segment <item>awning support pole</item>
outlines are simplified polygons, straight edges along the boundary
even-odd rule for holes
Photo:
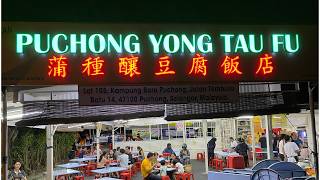
[[[97,162],[100,158],[100,152],[99,154],[100,150],[99,152],[100,148],[100,137],[102,125],[101,123],[96,123],[96,150],[97,154],[96,152],[97,158]]]
[[[272,128],[272,115],[267,115],[265,116],[266,118],[266,132],[267,148],[267,157],[268,159],[272,159],[273,157],[273,146],[272,141],[273,137]]]
[[[207,120],[202,120],[203,128],[203,136],[205,147],[204,145],[205,149],[205,171],[206,169],[205,173],[208,174],[208,157],[209,159],[208,155],[207,142],[208,144],[207,137]]]
[[[251,130],[252,144],[252,153],[253,163],[253,167],[256,163],[256,155],[255,146],[256,144],[255,139],[255,135],[254,128],[253,119],[251,119]]]
[[[54,179],[53,174],[53,138],[55,131],[55,129],[53,125],[47,125],[46,128],[46,135],[47,153],[47,174],[46,179],[48,180],[52,180]]]
[[[2,139],[1,148],[1,158],[2,156],[1,163],[1,179],[7,179],[8,175],[8,135],[7,116],[7,97],[6,99],[7,90],[5,86],[2,86],[2,108],[2,118],[3,116],[1,123],[1,141]]]
[[[319,171],[318,152],[317,145],[318,147],[317,140],[316,129],[315,120],[314,107],[313,92],[315,88],[316,87],[312,87],[311,89],[311,82],[308,82],[308,87],[309,99],[309,103],[311,119],[312,132],[313,148],[313,153],[315,166],[316,172],[316,179],[320,178],[319,177]]]

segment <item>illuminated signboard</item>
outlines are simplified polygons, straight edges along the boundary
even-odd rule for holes
[[[213,82],[266,81],[286,81],[313,80],[317,79],[318,64],[317,53],[317,34],[316,27],[310,26],[221,26],[198,24],[183,24],[179,25],[165,24],[90,24],[58,23],[36,23],[4,22],[2,46],[2,73],[3,83],[7,85],[38,85],[71,84],[93,85],[102,84],[135,84]]]

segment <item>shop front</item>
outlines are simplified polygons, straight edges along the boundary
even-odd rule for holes
[[[45,98],[37,102],[37,92],[28,93],[26,90],[18,99],[24,104],[23,110],[25,114],[36,107],[42,113],[23,119],[15,125],[23,126],[46,125],[52,128],[52,124],[62,124],[124,120],[146,117],[163,117],[169,124],[155,124],[156,127],[149,126],[132,128],[130,132],[134,135],[138,133],[151,141],[146,145],[152,147],[152,139],[157,139],[158,143],[164,143],[172,138],[193,144],[194,148],[193,159],[200,146],[200,151],[207,151],[205,147],[210,137],[218,136],[220,150],[227,148],[229,142],[225,139],[230,136],[243,138],[255,148],[253,141],[260,137],[262,132],[266,132],[271,138],[272,127],[291,129],[283,113],[296,113],[300,111],[293,92],[284,92],[281,88],[281,84],[314,81],[318,80],[317,40],[314,38],[318,29],[314,26],[280,26],[189,24],[101,24],[37,22],[28,23],[20,22],[5,22],[2,43],[2,76],[4,93],[9,89],[22,89],[28,86],[38,87],[43,86],[47,87],[61,85],[77,85],[76,91],[68,89],[62,90],[58,93],[38,92],[39,97]],[[249,114],[250,118],[240,119],[232,118]],[[76,94],[76,98],[68,98],[64,93]],[[46,151],[52,156],[51,148]],[[278,134],[282,129],[274,129]],[[268,154],[272,152],[268,144]],[[120,142],[129,145],[133,142]],[[47,127],[51,133],[55,131]],[[280,114],[277,116],[269,116],[273,114]],[[155,148],[149,151],[159,151]]]

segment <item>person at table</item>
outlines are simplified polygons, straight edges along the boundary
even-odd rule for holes
[[[176,172],[174,173],[179,174],[185,173],[184,172],[184,167],[180,162],[180,160],[179,162],[177,159],[173,160],[172,164],[174,164],[172,165],[176,168]]]
[[[120,149],[120,155],[116,158],[118,158],[117,160],[119,161],[120,165],[120,167],[123,167],[128,168],[129,162],[129,156],[124,152],[126,152],[125,149]]]
[[[139,159],[143,160],[144,158],[144,153],[143,149],[139,146],[137,147]]]
[[[141,138],[140,133],[137,133],[137,138],[136,136],[135,141],[143,141],[143,138]]]
[[[267,143],[265,133],[262,133],[260,139],[259,137],[259,141],[260,147],[261,147],[263,151],[267,151],[266,147],[267,149]]]
[[[99,160],[97,164],[97,168],[101,168],[105,167],[108,161],[107,157],[107,153],[105,150],[100,156]]]
[[[22,164],[20,161],[16,160],[13,165],[12,169],[8,174],[8,180],[27,180],[26,174],[23,169]]]
[[[243,138],[239,138],[239,143],[236,147],[235,150],[238,154],[243,156],[244,160],[245,167],[248,167],[249,166],[249,162],[248,155],[249,147],[245,142]]]
[[[109,150],[109,155],[108,153],[109,157],[109,160],[116,160],[115,155],[114,156],[115,149],[111,150],[113,149]]]
[[[217,140],[214,136],[208,143],[207,145],[209,161],[212,159],[214,159],[214,152],[216,145],[216,140]]]
[[[291,138],[293,142],[295,142],[300,149],[303,147],[303,141],[299,138],[297,133],[296,132],[292,132],[291,134]]]
[[[285,137],[286,135],[285,134],[281,134],[280,137],[279,141],[280,140],[278,144],[279,154],[280,160],[283,161],[285,160],[285,154],[284,149],[285,141]]]
[[[298,162],[298,153],[300,153],[300,149],[296,143],[291,141],[291,137],[287,135],[286,134],[285,140],[286,142],[284,146],[284,151],[287,158],[288,163],[289,162],[294,162],[292,163]]]
[[[99,147],[98,151],[97,149],[96,146],[92,146],[92,150],[90,151],[92,151],[91,155],[97,155],[97,152],[99,152],[100,155],[103,153],[100,147]]]
[[[128,146],[126,146],[125,149],[125,153],[128,155],[129,159],[129,164],[133,164],[134,162],[133,156],[131,152],[131,148]]]
[[[176,160],[180,162],[181,162],[179,158],[179,156],[178,158],[175,154],[171,154],[170,159],[170,163],[173,163],[174,160]]]
[[[91,145],[93,141],[90,137],[88,133],[86,133],[85,136],[85,144],[87,145]]]
[[[228,138],[230,139],[230,149],[233,150],[235,149],[238,144],[238,142],[232,137]]]
[[[79,155],[79,158],[83,158],[84,156],[85,154],[86,156],[87,150],[88,149],[84,146],[82,147],[81,147]]]
[[[167,146],[163,151],[163,153],[175,154],[174,150],[172,148],[171,143],[168,143]]]
[[[147,157],[142,161],[141,166],[141,173],[144,179],[145,180],[161,180],[161,177],[152,173],[152,171],[157,164],[152,164],[152,160],[155,159],[154,154],[151,152],[150,151],[147,155]]]
[[[180,152],[180,159],[182,164],[190,164],[190,153],[188,149],[187,150],[187,145],[188,144],[184,143],[182,145],[182,150]]]
[[[160,163],[161,167],[160,165],[160,174],[159,172],[160,176],[167,176],[167,168],[165,160],[161,160]]]

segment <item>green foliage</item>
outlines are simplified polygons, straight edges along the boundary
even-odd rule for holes
[[[40,173],[45,171],[46,165],[46,131],[39,129],[23,128],[9,127],[8,135],[9,137],[9,167],[11,168],[14,160],[20,160],[22,163],[27,174],[35,173],[39,172]],[[71,150],[71,147],[74,141],[75,135],[74,133],[62,133],[56,132],[54,136],[54,164],[59,163],[67,159],[68,151]]]

